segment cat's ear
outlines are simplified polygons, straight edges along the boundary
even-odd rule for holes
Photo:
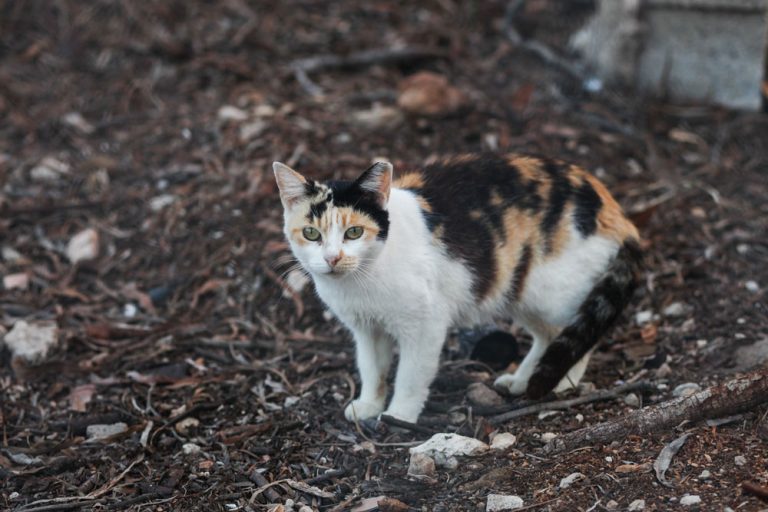
[[[391,163],[387,162],[376,162],[370,167],[356,180],[355,184],[364,191],[375,193],[379,204],[382,208],[386,208],[389,199],[393,172],[393,167]]]
[[[281,199],[283,206],[287,209],[291,208],[297,201],[306,196],[306,189],[307,180],[303,176],[286,165],[279,162],[273,162],[273,168]]]

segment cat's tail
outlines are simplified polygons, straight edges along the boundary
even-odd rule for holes
[[[642,264],[642,256],[638,242],[634,239],[628,239],[623,244],[602,278],[598,281],[581,306],[575,321],[563,330],[547,348],[530,379],[527,388],[527,395],[534,399],[541,398],[553,390],[566,375],[570,368],[574,365],[592,349],[599,339],[615,322],[630,300],[637,285],[637,277]]]

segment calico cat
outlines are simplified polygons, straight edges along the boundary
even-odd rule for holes
[[[638,232],[601,182],[579,167],[561,161],[521,155],[474,154],[444,159],[403,175],[393,183],[392,164],[376,162],[354,181],[314,182],[276,161],[273,166],[284,210],[284,231],[296,258],[312,277],[318,295],[355,337],[357,363],[362,384],[360,396],[348,405],[344,414],[349,420],[374,418],[384,411],[388,392],[387,379],[395,343],[400,349],[393,396],[384,414],[415,423],[422,410],[438,368],[441,349],[451,327],[486,324],[500,317],[512,318],[533,336],[533,346],[515,373],[499,376],[494,384],[512,394],[536,398],[577,385],[597,341],[615,321],[633,293],[640,256]]]

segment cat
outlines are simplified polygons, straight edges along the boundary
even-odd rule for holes
[[[352,421],[379,417],[383,413],[405,421],[416,422],[428,397],[429,387],[437,373],[442,346],[451,327],[486,324],[500,318],[511,318],[532,335],[534,344],[514,374],[503,374],[494,381],[496,388],[535,399],[576,386],[582,377],[595,344],[614,322],[628,303],[634,291],[641,257],[638,232],[602,183],[581,168],[562,161],[517,154],[473,154],[443,159],[406,173],[393,183],[393,165],[378,161],[353,181],[314,182],[279,162],[272,164],[284,210],[284,232],[296,259],[311,276],[319,297],[354,336],[361,387],[360,395],[345,407],[345,417]],[[392,397],[386,410],[387,380],[395,344],[399,347],[399,359]]]

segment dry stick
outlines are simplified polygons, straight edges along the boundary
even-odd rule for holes
[[[650,384],[641,380],[640,382],[628,383],[609,390],[600,390],[590,394],[570,399],[548,402],[539,403],[494,416],[488,419],[491,424],[499,424],[520,417],[540,412],[546,410],[560,410],[587,403],[614,399],[623,394],[634,390],[652,388]]]
[[[341,56],[330,54],[295,60],[290,65],[296,79],[308,93],[314,96],[322,94],[322,89],[310,79],[308,74],[312,72],[333,69],[351,69],[374,65],[389,65],[430,59],[447,58],[449,54],[436,49],[416,47],[396,49],[379,49],[367,50],[353,53],[347,56]]]
[[[281,500],[280,494],[269,486],[270,482],[260,473],[254,469],[248,476],[249,480],[250,480],[264,490],[263,492],[269,501],[275,503]]]
[[[624,416],[620,419],[588,427],[560,436],[543,448],[546,453],[555,453],[573,449],[588,444],[604,444],[633,435],[644,435],[675,426],[685,421],[696,422],[705,419],[722,417],[748,411],[761,404],[768,402],[768,369],[763,369],[709,388],[689,396],[679,398],[641,409]]]
[[[752,482],[746,481],[742,483],[742,487],[744,491],[754,495],[764,500],[768,501],[768,488],[764,487]]]

